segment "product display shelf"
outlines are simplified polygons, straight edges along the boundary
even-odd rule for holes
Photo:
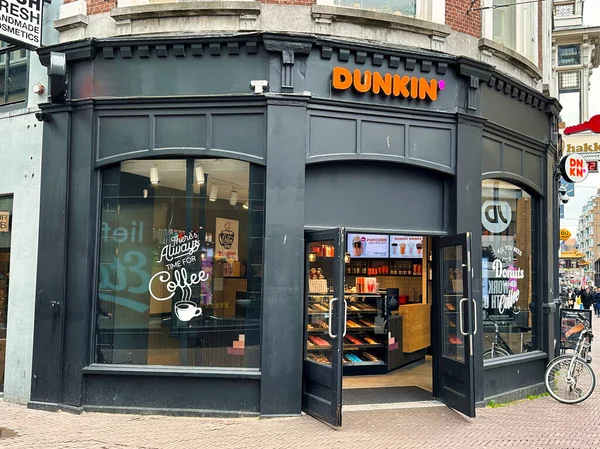
[[[462,299],[463,295],[459,293],[450,293],[444,295],[444,304],[443,308],[444,318],[444,325],[446,328],[446,338],[444,352],[445,355],[459,359],[464,359],[464,341],[460,333],[458,320],[459,306],[459,301]]]

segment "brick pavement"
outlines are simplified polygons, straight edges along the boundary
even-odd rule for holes
[[[25,407],[0,401],[0,426],[17,431],[17,437],[0,439],[0,448],[72,448],[91,449],[124,448],[148,449],[209,448],[300,448],[317,447],[340,448],[505,448],[578,448],[600,448],[600,385],[586,402],[575,406],[563,405],[548,397],[521,401],[498,409],[486,408],[477,410],[477,418],[469,419],[445,407],[441,407],[345,413],[343,429],[334,430],[308,416],[280,419],[259,419],[253,418],[221,419],[88,413],[78,415],[30,410]],[[600,342],[594,345],[594,371],[600,375]],[[595,320],[594,327],[600,337],[600,320]]]

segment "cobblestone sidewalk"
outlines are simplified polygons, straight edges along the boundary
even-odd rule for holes
[[[600,448],[600,385],[590,398],[582,404],[571,406],[561,404],[548,397],[522,401],[500,408],[477,409],[477,418],[469,419],[445,407],[439,407],[345,413],[343,429],[334,430],[308,416],[282,419],[216,419],[86,413],[78,416],[62,412],[55,413],[32,410],[25,407],[0,401],[0,426],[13,430],[18,435],[8,438],[0,438],[0,448],[73,448],[90,449],[123,448],[151,449],[206,448],[362,448],[494,448],[509,447],[526,449],[539,448]],[[594,371],[600,375],[600,342],[594,345]],[[596,335],[600,335],[600,320],[596,319],[594,324]]]

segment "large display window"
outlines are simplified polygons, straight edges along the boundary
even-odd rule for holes
[[[481,210],[482,230],[482,282],[484,345],[484,361],[523,353],[538,349],[537,343],[538,315],[536,309],[538,295],[537,276],[537,238],[538,232],[537,207],[535,199],[521,188],[505,181],[490,179],[482,182],[482,206]]]
[[[126,161],[104,170],[102,175],[98,281],[96,302],[95,363],[257,368],[260,364],[260,318],[264,214],[264,168],[241,161],[226,159],[191,159]]]

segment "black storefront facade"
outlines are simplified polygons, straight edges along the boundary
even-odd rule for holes
[[[223,37],[143,38],[78,41],[40,50],[40,60],[49,65],[50,51],[66,53],[69,92],[65,103],[41,105],[44,121],[41,223],[31,406],[48,409],[155,412],[209,415],[292,415],[300,413],[308,382],[304,359],[306,242],[312,232],[328,230],[343,237],[345,231],[425,235],[439,242],[468,233],[470,292],[463,318],[465,333],[473,345],[466,376],[468,400],[481,405],[491,398],[522,397],[543,388],[542,377],[548,357],[554,355],[554,271],[558,230],[555,128],[559,104],[477,61],[415,49],[381,47],[303,36],[284,36],[255,33]],[[482,263],[492,263],[485,250],[495,226],[508,212],[525,238],[527,265],[522,275],[511,263],[510,284],[526,277],[527,312],[531,338],[527,352],[484,362],[483,309],[499,299]],[[434,389],[443,398],[446,358],[439,352],[434,370]],[[206,290],[207,279],[191,275],[202,270],[221,279]],[[180,294],[196,301],[175,311]],[[491,206],[486,225],[482,226],[482,208]],[[187,268],[186,276],[173,275],[177,266]],[[235,233],[241,236],[239,246],[229,247]],[[514,197],[526,198],[509,211]],[[431,279],[441,284],[438,269]]]

